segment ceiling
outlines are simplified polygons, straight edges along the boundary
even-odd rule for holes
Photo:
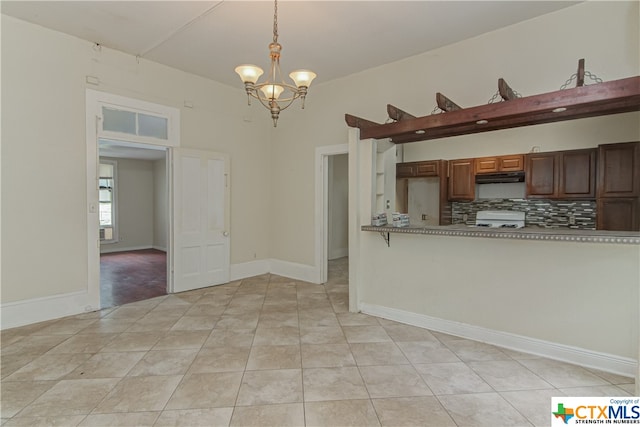
[[[283,74],[299,68],[311,69],[318,74],[315,85],[408,57],[579,3],[574,1],[294,1],[281,0],[278,4],[278,21],[279,41],[283,47],[281,62]],[[242,84],[233,70],[239,64],[250,63],[268,69],[268,44],[272,41],[273,1],[10,1],[2,0],[0,4],[2,13],[118,50],[240,88]]]

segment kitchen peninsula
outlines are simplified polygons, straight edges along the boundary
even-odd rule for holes
[[[371,214],[376,211],[376,182],[370,178],[376,175],[376,141],[360,140],[355,130],[350,136],[350,166],[354,179],[350,189],[357,204],[349,209],[354,212],[350,242],[358,254],[350,257],[351,280],[350,287],[358,311],[452,335],[468,338],[522,352],[539,355],[629,376],[637,376],[638,343],[640,318],[640,233],[636,231],[554,228],[526,224],[524,228],[514,229],[471,227],[472,217],[460,224],[436,225],[412,225],[408,227],[371,226]],[[404,155],[410,161],[419,161],[415,151]],[[493,153],[487,152],[477,157],[486,157]]]

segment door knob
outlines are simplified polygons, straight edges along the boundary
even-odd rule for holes
[[[227,237],[229,236],[229,232],[228,231],[224,231],[223,234],[223,236]]]

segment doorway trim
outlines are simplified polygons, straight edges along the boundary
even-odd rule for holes
[[[98,139],[101,138],[166,147],[167,151],[166,162],[169,166],[172,158],[172,147],[180,147],[180,110],[176,108],[86,88],[86,140],[87,180],[86,184],[87,196],[87,304],[85,311],[100,310],[100,254],[98,193],[99,146]],[[149,113],[168,119],[167,140],[105,131],[101,130],[102,114],[102,106],[108,106],[136,112]],[[169,219],[167,265],[172,266],[172,230],[173,226],[172,209],[168,211]],[[167,167],[169,192],[168,199],[172,205],[173,188],[171,170]],[[167,278],[168,291],[172,289],[172,276],[168,273]]]
[[[338,144],[328,146],[316,147],[315,154],[315,241],[315,274],[317,279],[317,283],[326,283],[328,274],[327,269],[328,263],[328,161],[330,156],[344,154],[349,154],[349,144]]]

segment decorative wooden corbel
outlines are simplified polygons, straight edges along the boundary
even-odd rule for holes
[[[461,107],[439,92],[437,92],[436,95],[436,101],[438,108],[446,112],[454,111],[463,109]]]
[[[516,99],[517,97],[516,93],[514,92],[503,78],[499,78],[498,83],[498,89],[499,93],[503,100],[507,101],[509,100]]]
[[[368,128],[381,125],[378,123],[374,122],[348,114],[345,114],[345,120],[348,126],[358,128],[362,130]]]
[[[415,116],[400,109],[390,104],[387,104],[387,112],[390,118],[396,121],[398,121],[417,118]]]
[[[584,86],[585,66],[585,62],[584,58],[579,60],[578,65],[577,76],[577,80],[576,87],[579,87]]]

